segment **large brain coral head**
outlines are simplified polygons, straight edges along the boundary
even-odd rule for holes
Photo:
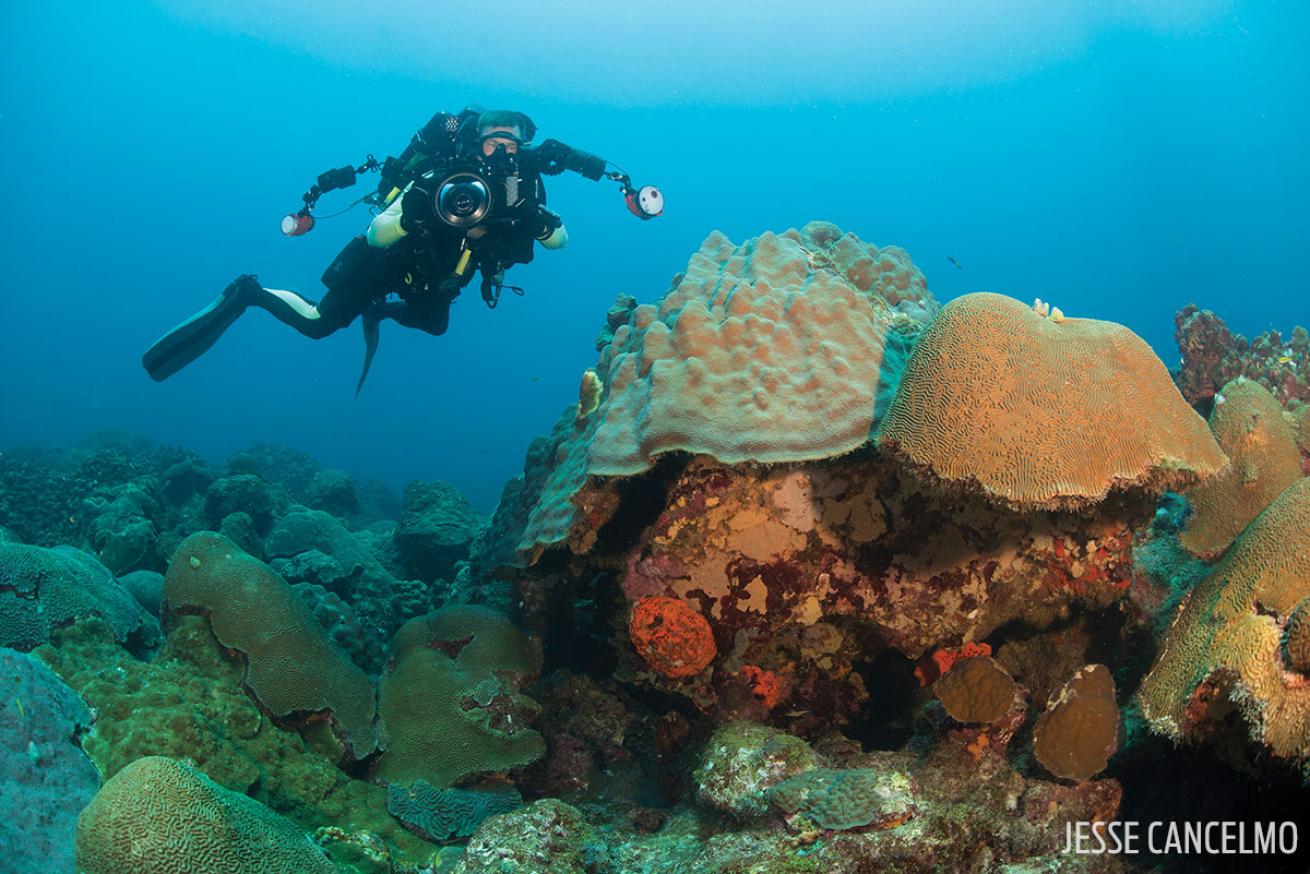
[[[1076,507],[1100,501],[1111,489],[1138,486],[1159,490],[1184,486],[1217,473],[1227,462],[1205,423],[1183,400],[1166,369],[1145,342],[1122,325],[1089,319],[1048,317],[1009,297],[988,292],[962,296],[945,306],[925,331],[907,365],[880,432],[880,445],[940,480],[974,488],[1001,503],[1021,509]]]

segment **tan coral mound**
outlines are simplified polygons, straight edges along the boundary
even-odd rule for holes
[[[307,714],[328,713],[351,758],[363,758],[376,749],[374,689],[367,675],[334,647],[323,628],[298,594],[265,564],[247,554],[226,537],[212,532],[199,532],[186,538],[175,552],[164,581],[163,597],[173,611],[205,614],[216,638],[225,648],[243,653],[246,663],[245,686],[258,703],[275,718],[298,719]]]
[[[1001,718],[1009,711],[1015,700],[1017,687],[1012,677],[991,657],[979,656],[965,659],[957,663],[933,685],[933,692],[953,718],[963,723],[991,723]]]
[[[1034,729],[1033,742],[1034,755],[1047,770],[1059,777],[1081,781],[1086,780],[1103,770],[1117,747],[1119,715],[1115,697],[1115,686],[1111,672],[1105,665],[1093,664],[1079,670],[1038,718]]]
[[[398,631],[393,643],[392,661],[380,683],[379,707],[384,720],[387,748],[372,776],[391,783],[421,779],[444,789],[471,775],[504,771],[530,763],[542,755],[545,746],[541,735],[527,727],[528,717],[540,708],[518,691],[537,677],[542,661],[540,642],[521,633],[505,616],[490,608],[458,604],[409,621]]]
[[[107,782],[79,816],[76,841],[77,868],[85,874],[283,874],[332,874],[338,870],[301,830],[254,800],[218,785],[186,762],[154,756],[135,760]]]
[[[869,441],[880,387],[890,396],[882,366],[889,325],[915,325],[937,309],[922,276],[903,249],[868,244],[826,222],[812,222],[800,230],[764,234],[738,246],[717,231],[711,234],[659,302],[632,307],[601,350],[596,371],[604,390],[597,410],[574,426],[555,451],[552,472],[529,519],[519,549],[564,541],[576,514],[575,497],[589,476],[635,475],[650,468],[659,455],[677,451],[708,455],[723,463],[807,461],[842,455]]]
[[[1310,594],[1310,479],[1302,478],[1292,485],[1252,522],[1206,579],[1187,596],[1167,634],[1159,654],[1140,691],[1143,714],[1154,729],[1175,738],[1196,739],[1221,718],[1224,706],[1235,705],[1248,725],[1252,741],[1281,758],[1303,764],[1310,753],[1310,685],[1302,675],[1287,670],[1282,660],[1283,629],[1297,605]]]
[[[1290,668],[1301,673],[1310,673],[1310,598],[1301,600],[1288,619],[1285,643],[1285,657]]]
[[[964,295],[944,307],[925,332],[908,363],[899,388],[881,428],[880,443],[913,464],[927,469],[943,480],[975,485],[992,497],[1017,508],[1073,507],[1099,500],[1115,487],[1178,488],[1219,472],[1226,460],[1201,418],[1183,400],[1165,368],[1143,340],[1121,325],[1097,320],[1044,317],[1017,300],[993,293]]]
[[[1195,554],[1207,556],[1222,552],[1258,514],[1288,486],[1302,475],[1301,460],[1294,434],[1274,396],[1255,381],[1239,379],[1225,385],[1220,394],[1225,402],[1216,404],[1210,416],[1209,424],[1220,446],[1232,461],[1230,467],[1214,479],[1200,484],[1186,493],[1194,511],[1179,538],[1184,547]]]

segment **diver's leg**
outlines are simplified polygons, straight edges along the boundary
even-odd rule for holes
[[[212,346],[253,301],[256,295],[263,291],[253,275],[242,275],[232,282],[210,305],[168,332],[151,346],[142,357],[142,364],[155,382],[164,380],[198,358]]]

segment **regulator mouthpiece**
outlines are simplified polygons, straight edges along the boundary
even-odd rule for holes
[[[625,191],[625,200],[628,210],[641,219],[646,220],[662,215],[664,206],[664,198],[658,187],[648,185],[637,189],[629,189]]]
[[[304,235],[314,228],[315,224],[313,216],[307,210],[302,212],[289,214],[284,217],[281,222],[281,232],[288,237],[294,237]]]

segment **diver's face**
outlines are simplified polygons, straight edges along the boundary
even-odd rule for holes
[[[495,136],[496,131],[503,131],[512,135],[513,130],[509,128],[492,128],[484,133],[481,146],[484,156],[489,157],[494,153],[498,147],[503,146],[506,154],[515,155],[519,150],[519,143],[511,136]]]

